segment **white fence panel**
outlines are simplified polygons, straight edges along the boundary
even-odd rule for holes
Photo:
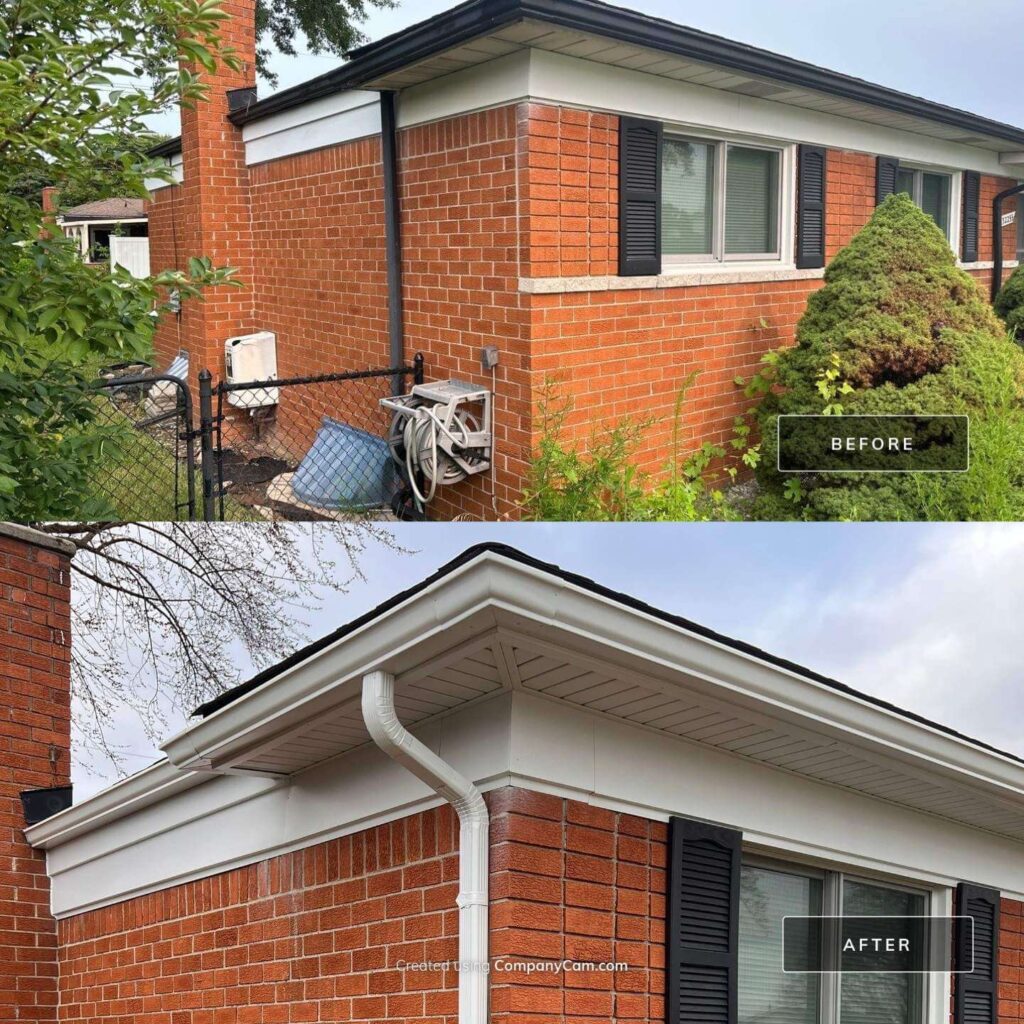
[[[148,237],[132,237],[111,235],[109,242],[111,265],[112,269],[117,266],[123,266],[134,276],[138,278],[148,277],[150,273],[149,242]]]

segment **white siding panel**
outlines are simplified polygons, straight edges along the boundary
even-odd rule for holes
[[[359,90],[334,94],[245,125],[242,130],[246,153],[246,163],[250,165],[378,134],[381,130],[379,97],[377,93]]]

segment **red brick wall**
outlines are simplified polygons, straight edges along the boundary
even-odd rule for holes
[[[183,209],[180,185],[171,185],[156,191],[146,205],[148,220],[150,263],[152,273],[156,274],[166,270],[185,270],[189,256],[195,253],[185,248],[185,241],[194,241],[192,234],[183,223]],[[164,371],[180,350],[189,348],[186,316],[165,313],[158,322],[154,341],[156,366]],[[185,237],[179,237],[180,231]]]
[[[1003,898],[1001,902],[999,956],[999,1024],[1016,1024],[1024,1019],[1024,963],[1022,959],[1024,947],[1024,903]]]
[[[0,1021],[48,1022],[55,1020],[57,999],[56,928],[49,914],[49,887],[43,854],[30,848],[22,835],[25,826],[20,791],[66,785],[69,777],[70,718],[70,678],[69,561],[66,555],[0,534]]]
[[[617,273],[618,253],[617,195],[618,183],[618,118],[608,114],[536,104],[523,104],[520,113],[525,153],[523,175],[524,276],[537,277],[603,276]]]
[[[440,494],[432,513],[441,518],[459,515],[490,519],[513,512],[526,471],[530,449],[530,373],[529,318],[525,298],[518,293],[519,231],[517,220],[517,107],[509,106],[405,130],[400,139],[406,352],[424,351],[428,379],[458,377],[491,388],[492,376],[480,369],[479,349],[491,343],[500,349],[500,363],[494,376],[495,478],[484,475]]]
[[[401,972],[396,963],[457,960],[457,824],[451,808],[443,807],[314,847],[64,920],[59,923],[61,996],[60,1021],[105,1024],[287,1024],[294,1022],[365,1020],[414,1021],[418,1024],[457,1024],[457,978],[455,972]]]
[[[381,1020],[457,1024],[457,972],[399,970],[400,963],[457,960],[457,821],[447,806],[271,860],[60,921],[61,1021],[101,1024],[278,1024],[303,1021]],[[522,790],[506,789],[488,795],[491,812],[491,961],[622,961],[627,971],[539,974],[502,970],[491,974],[491,1016],[495,1024],[539,1024],[563,1020],[656,1021],[663,1020],[664,948],[665,826]]]
[[[184,267],[190,257],[207,256],[216,267],[235,267],[245,288],[222,287],[205,290],[203,302],[187,301],[179,318],[169,314],[158,330],[157,348],[161,369],[180,346],[191,354],[190,370],[193,380],[199,369],[209,367],[217,377],[223,368],[223,342],[227,336],[252,330],[254,257],[250,227],[248,180],[241,131],[227,120],[228,104],[227,91],[255,84],[255,5],[249,0],[225,0],[221,8],[229,16],[220,26],[221,41],[243,63],[239,71],[220,63],[213,73],[202,71],[201,78],[208,88],[207,99],[181,109],[183,180],[179,187],[160,190],[149,204],[152,271],[156,272],[171,266]]]
[[[491,953],[510,962],[537,960],[627,964],[623,972],[492,973],[491,1006],[494,1024],[543,1024],[566,1020],[612,1022],[664,1020],[665,895],[666,825],[630,815],[614,813],[569,800],[511,788],[491,794],[492,826]]]
[[[827,156],[826,254],[830,261],[869,220],[875,210],[876,186],[876,157],[867,154],[834,150],[829,150]]]

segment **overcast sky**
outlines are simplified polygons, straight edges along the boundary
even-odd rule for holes
[[[911,0],[899,4],[889,0],[716,0],[712,3],[681,3],[670,0],[636,0],[623,6],[751,44],[1016,125],[1024,125],[1021,48],[1024,31],[1024,5],[1018,0]],[[367,37],[373,41],[456,5],[448,0],[403,0],[395,10],[374,11],[362,27]],[[274,56],[273,65],[283,89],[338,67],[339,58],[302,53],[294,57]],[[177,114],[173,113],[152,122],[154,129],[177,135]],[[261,97],[272,91],[261,82]]]
[[[309,638],[323,635],[427,575],[475,542],[496,539],[737,638],[747,641],[1002,748],[1024,755],[1024,669],[1021,657],[1021,611],[1024,607],[1024,530],[1019,525],[869,526],[834,524],[788,526],[746,523],[717,525],[561,526],[494,524],[404,525],[398,528],[400,542],[416,552],[407,556],[374,548],[361,563],[369,580],[341,598],[332,595],[309,621]],[[149,748],[136,723],[125,717],[114,724],[114,739],[136,752],[128,765],[135,771],[160,755]],[[81,799],[113,780],[76,769],[76,799]]]

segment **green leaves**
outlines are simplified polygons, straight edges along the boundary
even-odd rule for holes
[[[125,271],[90,267],[80,260],[76,246],[46,222],[41,209],[41,185],[58,181],[62,197],[99,198],[113,194],[146,196],[145,177],[155,169],[142,150],[152,138],[143,120],[175,101],[196,102],[206,91],[197,73],[178,67],[182,58],[210,71],[219,60],[236,61],[221,46],[217,35],[226,15],[218,0],[21,0],[0,10],[0,518],[13,521],[103,517],[111,512],[90,496],[90,481],[104,457],[108,430],[97,425],[97,395],[90,386],[99,366],[149,356],[156,320],[170,288],[193,300],[208,286],[235,285],[232,270],[214,268],[208,259],[192,259],[187,272],[166,272],[148,280],[135,280]]]

